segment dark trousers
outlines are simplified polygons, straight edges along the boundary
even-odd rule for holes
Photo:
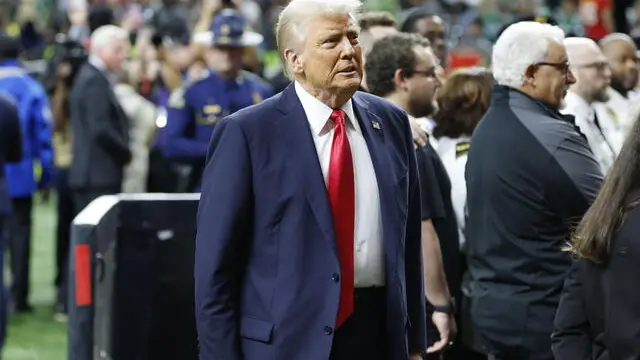
[[[74,206],[73,193],[68,184],[68,169],[60,168],[57,173],[56,183],[57,197],[57,214],[58,218],[57,222],[56,241],[56,271],[55,284],[57,291],[57,297],[56,301],[58,310],[67,313],[67,308],[68,274],[67,274],[69,254],[71,224],[76,214]]]
[[[10,254],[10,263],[12,277],[11,292],[12,301],[16,309],[25,308],[28,304],[29,285],[30,273],[29,269],[31,246],[32,216],[31,218],[33,200],[31,196],[26,197],[12,198],[13,211],[9,216],[6,223],[7,229],[7,238]]]
[[[388,360],[386,344],[388,343],[386,320],[386,292],[384,287],[372,288],[356,289],[354,307],[354,312],[339,328],[335,330],[331,352],[330,360],[351,360],[355,359],[378,360]]]
[[[3,348],[4,342],[6,335],[6,329],[8,314],[8,292],[5,287],[4,282],[4,277],[0,275],[0,354]],[[5,220],[1,214],[0,217],[0,269],[4,269],[4,244],[3,227]]]
[[[79,213],[88,205],[94,200],[104,195],[113,195],[117,194],[121,192],[121,185],[115,185],[111,186],[108,186],[96,188],[92,188],[74,189],[73,192],[74,204],[75,210]]]

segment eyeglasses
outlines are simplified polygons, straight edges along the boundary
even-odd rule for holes
[[[413,69],[413,74],[417,74],[430,78],[437,78],[437,74],[435,69],[427,71],[422,71]]]
[[[537,66],[549,66],[554,68],[566,75],[570,72],[570,67],[569,62],[558,63],[544,62],[539,62],[532,65]]]

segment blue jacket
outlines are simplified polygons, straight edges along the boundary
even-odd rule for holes
[[[46,188],[51,184],[53,167],[53,153],[51,143],[51,113],[46,94],[42,86],[26,72],[17,60],[6,60],[0,63],[0,91],[5,93],[12,97],[18,108],[22,134],[23,156],[19,163],[5,165],[9,195],[13,197],[24,197],[32,194],[40,188]],[[40,164],[42,171],[39,184],[34,173],[34,165],[37,160]]]
[[[167,124],[164,130],[164,151],[166,158],[197,159],[204,161],[214,127],[220,119],[246,107],[256,104],[273,95],[273,91],[269,84],[256,75],[248,72],[242,72],[240,76],[234,80],[229,81],[224,79],[214,72],[210,72],[205,76],[192,82],[173,92],[168,102],[167,115]]]

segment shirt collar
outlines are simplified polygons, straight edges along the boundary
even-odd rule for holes
[[[333,109],[331,108],[314,97],[308,92],[296,81],[294,85],[296,93],[303,107],[312,131],[314,135],[319,135],[329,130],[332,127],[327,127],[327,124]],[[350,99],[340,108],[346,113],[348,121],[355,129],[359,129],[353,108],[352,100]]]
[[[595,112],[593,108],[584,98],[577,94],[571,91],[568,91],[565,97],[565,101],[566,107],[562,112],[586,119],[586,120],[593,121],[594,119]]]

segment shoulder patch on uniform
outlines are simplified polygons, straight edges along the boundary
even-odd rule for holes
[[[470,148],[470,142],[468,141],[461,141],[456,144],[456,158],[464,155],[467,154]]]
[[[168,105],[173,108],[180,109],[184,107],[185,105],[184,95],[185,91],[184,92],[184,87],[180,87],[180,88],[175,89],[171,94],[168,100]]]

